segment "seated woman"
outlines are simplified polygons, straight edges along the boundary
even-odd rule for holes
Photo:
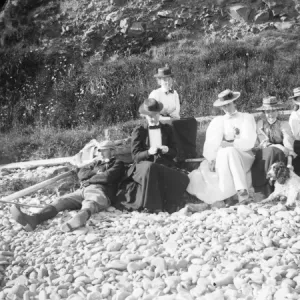
[[[258,136],[255,159],[252,169],[252,180],[254,189],[256,193],[260,193],[265,197],[269,196],[273,189],[267,178],[267,173],[270,167],[274,162],[281,161],[286,163],[288,155],[293,155],[293,145],[294,141],[290,127],[287,121],[283,121],[279,116],[278,111],[282,110],[285,107],[274,96],[263,98],[263,105],[256,110],[264,112],[264,114],[261,119],[257,122],[257,132]]]
[[[137,209],[145,208],[151,212],[160,211],[174,212],[181,203],[183,194],[185,191],[189,181],[188,176],[174,168],[174,159],[176,155],[176,145],[171,127],[167,124],[161,124],[159,121],[160,113],[163,108],[163,104],[151,98],[144,101],[139,110],[140,114],[145,117],[148,125],[136,127],[132,133],[131,150],[134,163],[127,172],[128,177],[134,181],[136,189],[135,193],[127,189],[129,192],[126,196],[127,202],[124,206],[128,208]]]
[[[215,117],[210,123],[206,132],[206,139],[204,145],[203,154],[206,160],[201,163],[199,168],[189,174],[190,182],[187,189],[188,192],[196,196],[201,200],[209,204],[229,198],[236,194],[238,195],[239,202],[247,202],[249,198],[249,189],[251,186],[251,180],[250,169],[254,160],[254,155],[251,150],[254,146],[257,137],[256,132],[256,126],[254,118],[251,114],[238,112],[234,103],[240,96],[240,92],[234,92],[228,89],[218,95],[218,99],[212,104],[216,107],[220,107],[224,111],[225,115]]]
[[[169,123],[172,127],[177,145],[177,160],[181,161],[187,158],[196,157],[196,145],[197,125],[197,121],[193,118],[188,118],[180,119],[180,102],[179,97],[177,91],[173,89],[174,80],[173,78],[174,76],[170,67],[167,64],[164,68],[159,68],[157,72],[154,76],[161,88],[154,90],[150,93],[149,98],[155,99],[159,102],[163,104],[163,108],[160,114],[159,120],[163,123]]]
[[[293,111],[290,116],[289,121],[290,126],[293,134],[294,140],[295,138],[293,149],[297,155],[298,156],[293,159],[292,164],[295,173],[299,176],[300,176],[300,87],[293,90],[294,94],[295,95],[288,99],[292,99],[295,105],[295,107],[296,111]]]

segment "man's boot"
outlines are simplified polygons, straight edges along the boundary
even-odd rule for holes
[[[84,226],[89,218],[90,218],[91,214],[90,210],[86,209],[84,209],[80,211],[73,217],[68,221],[66,223],[62,224],[61,229],[62,231],[67,232],[71,231]]]
[[[21,211],[18,205],[13,205],[10,210],[13,219],[17,222],[23,226],[26,231],[31,231],[35,230],[36,226],[47,220],[55,217],[58,213],[57,209],[53,206],[49,205],[42,209],[39,213],[32,215],[25,214],[25,213]]]

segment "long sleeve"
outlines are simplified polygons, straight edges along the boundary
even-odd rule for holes
[[[297,114],[295,111],[291,113],[289,120],[289,124],[294,137],[296,140],[300,140],[300,119]]]
[[[89,181],[92,184],[109,184],[116,183],[120,180],[124,173],[124,164],[123,162],[119,160],[115,160],[113,164],[108,170],[98,173],[90,178]]]
[[[222,116],[218,116],[213,119],[210,123],[206,131],[206,137],[203,149],[203,155],[206,159],[210,161],[216,159],[217,153],[223,139],[223,129],[224,131],[223,122],[223,118]]]
[[[137,163],[141,161],[148,160],[149,156],[148,151],[149,147],[146,145],[145,140],[145,136],[146,132],[144,128],[142,126],[135,128],[132,133],[131,140],[131,152],[133,160],[133,161]]]
[[[289,151],[293,151],[294,145],[294,139],[289,123],[285,121],[282,121],[281,125],[281,129],[283,134],[283,143],[284,147],[286,147]]]
[[[252,149],[255,145],[255,143],[257,139],[256,127],[256,123],[253,115],[247,113],[243,113],[242,115],[241,113],[242,119],[241,127],[239,128],[240,132],[240,133],[235,139],[233,143],[234,147],[240,150],[244,151],[248,151]]]
[[[78,179],[81,181],[87,180],[89,179],[96,174],[96,171],[94,170],[94,166],[98,163],[94,162],[79,169],[77,172]]]

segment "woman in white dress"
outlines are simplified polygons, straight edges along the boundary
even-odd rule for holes
[[[290,116],[289,121],[290,126],[295,140],[293,146],[293,148],[294,152],[298,155],[293,160],[292,164],[294,169],[294,171],[299,177],[300,175],[300,87],[293,89],[294,95],[289,99],[292,99],[295,105],[295,107],[296,111],[293,111]]]
[[[249,189],[251,186],[251,174],[250,170],[254,160],[254,155],[251,149],[254,147],[257,136],[255,119],[251,114],[238,112],[234,103],[240,96],[240,92],[234,92],[228,89],[218,95],[218,99],[212,104],[216,107],[220,107],[224,111],[225,115],[215,117],[208,126],[203,151],[203,155],[205,159],[200,165],[200,167],[189,174],[190,181],[187,192],[195,196],[206,203],[211,204],[215,202],[224,200],[237,194],[239,201],[246,203],[249,198]]]

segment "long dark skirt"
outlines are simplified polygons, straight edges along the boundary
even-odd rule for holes
[[[177,160],[182,161],[187,158],[192,158],[196,157],[196,148],[197,126],[197,122],[195,118],[185,118],[176,120],[176,119],[166,121],[162,121],[162,123],[167,123],[171,125],[176,142],[177,146]]]
[[[174,169],[155,163],[147,161],[144,161],[137,164],[132,178],[135,183],[136,192],[131,193],[130,198],[134,199],[127,199],[126,207],[128,208],[137,209],[146,208],[151,211],[155,211],[159,210],[171,213],[175,211],[177,207],[181,204],[183,196],[189,182],[189,179],[187,175]]]
[[[270,195],[274,189],[274,187],[270,185],[269,181],[267,178],[267,174],[272,164],[280,161],[286,163],[286,158],[283,151],[275,147],[268,147],[266,148],[257,150],[255,156],[255,160],[253,164],[251,169],[252,177],[252,181],[253,187],[256,193],[262,193],[266,198]]]
[[[297,157],[293,159],[292,164],[294,168],[294,172],[299,176],[300,176],[300,156],[298,155]]]
[[[294,172],[299,176],[300,176],[300,142],[299,140],[295,140],[294,145],[294,151],[297,155],[297,157],[293,159],[293,160],[292,164],[294,168]]]

